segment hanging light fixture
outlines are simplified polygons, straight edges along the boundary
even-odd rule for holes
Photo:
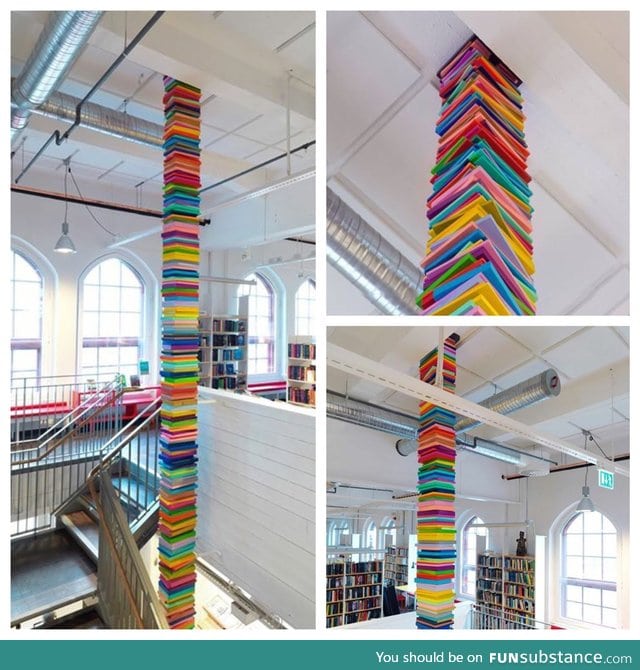
[[[70,254],[76,253],[75,245],[69,236],[69,226],[67,221],[68,211],[67,188],[67,176],[70,169],[68,158],[65,162],[64,195],[65,193],[65,210],[64,219],[62,225],[62,233],[53,250],[59,253]]]
[[[590,489],[587,484],[587,480],[589,469],[589,463],[585,467],[585,477],[584,484],[582,488],[582,498],[576,508],[576,512],[595,512],[595,507],[590,495]],[[584,440],[584,450],[587,451],[587,438],[591,435],[589,430],[583,430]]]

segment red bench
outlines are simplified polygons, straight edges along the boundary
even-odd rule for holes
[[[248,384],[247,388],[249,392],[253,394],[267,397],[285,395],[287,385],[285,380],[276,380],[276,381],[257,383]]]
[[[44,403],[21,406],[11,406],[11,420],[27,417],[33,417],[59,415],[63,415],[71,410],[67,402],[50,402],[48,403]]]

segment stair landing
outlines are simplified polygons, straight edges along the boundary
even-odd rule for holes
[[[95,594],[97,585],[96,567],[72,538],[63,530],[60,530],[33,537],[22,538],[13,542],[11,546],[11,620],[13,625],[71,603]]]

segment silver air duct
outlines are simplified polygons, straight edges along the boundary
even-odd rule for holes
[[[367,403],[342,396],[327,390],[327,416],[333,418],[401,437],[413,441],[417,438],[418,421],[409,415],[389,410]]]
[[[12,107],[11,126],[11,139],[26,126],[32,110],[43,103],[62,81],[75,61],[104,12],[98,11],[70,11],[68,12],[52,12],[39,37],[35,47],[24,66],[19,76],[15,79],[11,94]]]
[[[396,443],[396,450],[403,456],[408,456],[417,450],[417,433],[420,422],[413,417],[359,401],[345,398],[329,391],[327,395],[327,416],[395,435],[401,438]],[[480,402],[479,405],[502,414],[508,414],[550,397],[559,395],[561,388],[560,380],[556,371],[551,368]],[[456,432],[467,430],[479,425],[478,422],[462,417],[456,422]]]
[[[82,104],[80,126],[112,136],[125,139],[161,149],[163,141],[163,127],[152,122],[90,102],[86,102]],[[38,107],[32,113],[60,120],[74,121],[76,116],[76,108],[81,99],[59,92],[51,94],[48,100]]]
[[[535,403],[546,398],[559,395],[561,388],[560,378],[555,370],[550,368],[545,371],[488,398],[478,403],[485,408],[506,415]],[[463,417],[458,420],[455,427],[457,432],[465,431],[477,426],[481,423],[467,417]]]
[[[419,312],[415,302],[422,285],[422,274],[419,268],[408,260],[334,193],[331,189],[327,188],[327,257],[329,262],[361,291],[383,314],[394,315],[415,314]]]

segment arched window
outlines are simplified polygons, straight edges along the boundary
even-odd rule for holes
[[[11,304],[11,380],[40,376],[41,367],[43,281],[41,274],[33,264],[18,252],[12,251],[10,296]]]
[[[344,519],[336,519],[329,524],[328,537],[328,546],[340,546],[342,543],[342,538],[350,534],[350,524],[348,520]]]
[[[485,523],[480,517],[473,516],[464,526],[461,532],[460,583],[461,593],[470,596],[475,596],[476,589],[477,539],[479,536],[486,537],[487,533],[487,528],[474,528],[473,525]]]
[[[617,535],[615,527],[605,516],[598,512],[575,513],[564,527],[561,536],[561,613],[563,617],[595,625],[615,628],[617,624],[617,567],[616,563]]]
[[[376,549],[377,531],[376,525],[373,519],[370,519],[365,525],[363,529],[363,547],[370,549]]]
[[[144,286],[136,272],[125,262],[116,258],[108,258],[92,268],[85,276],[82,288],[82,339],[81,368],[84,375],[103,381],[113,378],[117,374],[128,376],[137,372],[139,359],[143,356],[143,312]]]
[[[391,517],[386,517],[382,522],[380,526],[380,549],[384,549],[388,546],[396,546],[397,540],[397,528],[395,519]]]
[[[256,284],[252,286],[242,285],[239,290],[238,296],[248,295],[248,374],[251,375],[271,373],[275,371],[275,342],[276,338],[275,319],[275,294],[273,288],[268,281],[258,274],[254,273],[245,278],[249,280],[255,280]]]
[[[295,297],[295,334],[299,336],[310,336],[315,335],[315,284],[311,279],[307,279],[300,286],[296,292]]]

